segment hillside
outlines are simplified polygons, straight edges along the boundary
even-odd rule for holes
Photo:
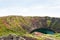
[[[27,24],[27,22],[24,22],[27,20],[24,20],[24,18],[20,16],[21,17],[15,16],[8,16],[6,17],[0,17],[0,37],[1,35],[12,34],[16,34],[21,35],[26,33],[26,30],[23,29],[21,25],[22,24]]]
[[[42,17],[34,16],[36,17],[27,16],[29,17],[17,16],[3,16],[5,17],[0,17],[0,36],[8,36],[9,34],[13,34],[23,36],[26,34],[29,34],[32,30],[40,28],[47,28],[51,29],[57,33],[60,33],[60,18],[56,18],[52,17],[53,18],[49,17]]]

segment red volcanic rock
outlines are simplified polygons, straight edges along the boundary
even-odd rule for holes
[[[42,36],[44,34],[40,32],[34,32],[34,35],[38,36]]]

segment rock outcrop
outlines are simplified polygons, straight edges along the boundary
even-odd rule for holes
[[[12,34],[8,35],[10,36],[0,37],[0,40],[38,40],[35,38],[23,36],[19,36],[11,35]]]

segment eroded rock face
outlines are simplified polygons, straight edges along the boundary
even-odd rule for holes
[[[29,27],[27,25],[24,25],[22,26],[25,29],[26,28],[28,32],[31,32],[32,30],[34,30],[34,29],[38,29],[38,28],[48,28],[48,29],[52,29],[53,31],[58,32],[60,33],[60,18],[54,18],[54,17],[34,17],[30,19],[30,23],[31,23]],[[28,19],[28,18],[27,18]],[[27,28],[26,27],[27,27]]]
[[[14,28],[14,30],[15,30],[19,31],[21,30],[17,28],[17,27],[22,27],[22,29],[23,29],[30,33],[32,30],[40,28],[48,28],[54,30],[52,31],[60,32],[60,18],[48,17],[36,17],[38,16],[30,17],[32,16],[28,17],[18,16],[9,16],[5,17],[1,17],[0,19],[1,25],[0,26],[3,25],[8,29],[13,30],[13,29]],[[16,27],[16,28],[15,28],[14,27]],[[18,29],[19,30],[17,30],[17,29]]]

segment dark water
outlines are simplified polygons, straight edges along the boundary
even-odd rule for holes
[[[55,32],[53,30],[45,28],[39,28],[41,29],[36,29],[31,32],[31,33],[36,32],[40,32],[46,34],[54,34]]]

